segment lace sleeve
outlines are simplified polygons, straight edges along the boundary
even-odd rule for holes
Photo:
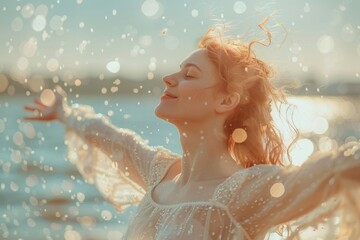
[[[65,113],[64,122],[66,129],[65,138],[65,142],[68,146],[68,159],[77,166],[78,170],[89,183],[94,183],[106,199],[111,202],[120,210],[129,205],[139,202],[142,198],[149,181],[151,167],[153,160],[156,156],[160,156],[159,152],[166,150],[160,147],[149,147],[143,139],[138,135],[130,130],[118,128],[111,124],[107,118],[99,114],[95,114],[92,108],[85,106],[74,105],[73,107],[65,107]]]
[[[342,147],[337,151],[330,153],[314,156],[300,167],[280,167],[265,165],[256,166],[250,171],[245,178],[248,184],[242,184],[233,200],[233,208],[240,223],[253,235],[259,235],[263,230],[279,225],[286,227],[288,239],[309,239],[309,231],[312,235],[316,229],[318,234],[323,234],[321,239],[336,239],[340,236],[349,239],[360,239],[360,143],[351,143]]]

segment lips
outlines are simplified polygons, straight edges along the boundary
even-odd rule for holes
[[[162,94],[161,99],[176,99],[177,97],[177,96],[167,91],[164,91],[163,96]]]

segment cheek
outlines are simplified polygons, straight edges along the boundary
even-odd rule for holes
[[[179,93],[180,93],[182,97],[190,97],[194,98],[195,97],[200,96],[203,90],[201,87],[202,86],[197,86],[197,85],[191,82],[186,82],[179,85]]]

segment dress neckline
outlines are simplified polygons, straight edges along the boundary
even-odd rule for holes
[[[167,166],[162,176],[159,181],[154,184],[150,189],[148,193],[148,196],[151,203],[155,206],[159,208],[172,208],[184,206],[197,206],[212,205],[210,206],[218,205],[223,207],[227,207],[226,206],[222,204],[215,201],[214,202],[214,197],[218,190],[224,185],[232,179],[232,178],[245,170],[249,169],[248,168],[244,168],[237,171],[233,173],[222,181],[215,187],[210,199],[206,200],[192,201],[186,201],[177,203],[167,204],[159,203],[153,199],[153,192],[156,187],[160,184],[168,172],[169,170],[177,161],[174,161],[174,162]]]

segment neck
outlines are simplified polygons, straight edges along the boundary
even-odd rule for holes
[[[218,129],[222,129],[222,127],[214,127],[213,123],[206,126],[203,124],[195,125],[197,124],[188,124],[180,127],[178,126],[183,153],[182,160],[182,170],[177,182],[181,184],[211,180],[223,179],[229,176],[241,167],[235,163],[228,151],[227,140],[223,132],[217,132]]]

